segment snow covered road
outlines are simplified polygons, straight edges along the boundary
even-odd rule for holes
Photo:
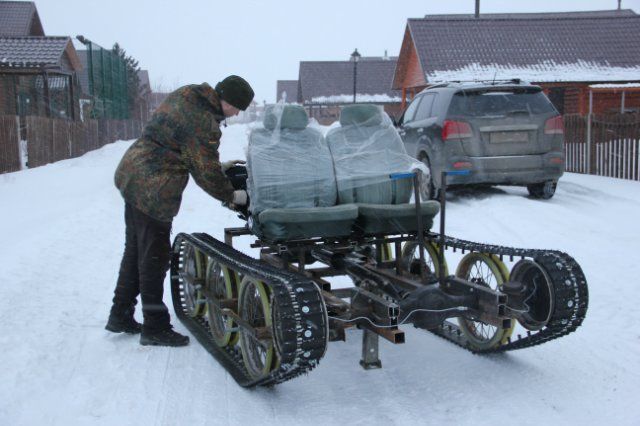
[[[562,249],[576,258],[585,272],[590,287],[590,305],[585,322],[577,332],[545,345],[508,354],[476,356],[425,332],[407,328],[407,344],[396,346],[381,340],[382,370],[365,371],[360,368],[360,333],[350,332],[345,343],[332,343],[320,366],[312,374],[270,389],[242,390],[194,339],[189,347],[176,349],[141,347],[134,336],[109,334],[104,329],[122,250],[124,234],[123,203],[112,182],[114,169],[130,142],[118,142],[79,158],[25,171],[0,176],[0,233],[3,243],[0,249],[0,425],[65,425],[88,424],[118,425],[303,424],[579,424],[640,425],[640,405],[636,402],[640,389],[640,278],[640,183],[566,173],[553,200],[539,201],[526,198],[526,189],[501,187],[477,192],[455,192],[448,203],[448,234],[469,240],[524,247]],[[203,231],[222,239],[224,227],[242,225],[240,220],[190,182],[173,233]],[[246,127],[234,124],[225,130],[220,156],[225,159],[242,158]],[[249,253],[250,238],[244,238],[239,246]],[[170,306],[170,296],[166,290],[165,301]],[[186,331],[174,320],[177,330]]]

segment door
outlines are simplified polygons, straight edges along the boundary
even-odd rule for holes
[[[416,156],[417,138],[417,131],[412,125],[415,116],[422,97],[420,94],[419,96],[415,98],[407,108],[401,119],[399,130],[399,133],[405,145],[405,148],[408,154],[415,157]]]

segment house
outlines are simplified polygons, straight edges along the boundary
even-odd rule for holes
[[[296,103],[298,100],[297,92],[298,90],[298,80],[278,80],[277,83],[276,102],[284,101],[290,103]]]
[[[45,34],[34,2],[7,1],[0,1],[0,37],[15,37],[38,36],[44,36]]]
[[[519,78],[540,85],[561,113],[573,113],[586,114],[590,110],[599,113],[640,108],[640,92],[636,86],[640,81],[640,16],[631,10],[586,12],[502,14],[464,15],[429,15],[422,18],[408,20],[395,73],[392,87],[411,97],[426,87],[444,81],[486,80]]]
[[[392,90],[391,85],[397,61],[397,57],[362,57],[356,62],[352,60],[346,61],[300,61],[297,96],[297,101],[306,107],[310,116],[315,118],[323,124],[328,124],[339,118],[339,105],[354,103],[354,93],[356,102],[382,105],[387,113],[396,116],[401,110],[401,92],[397,90]]]
[[[36,115],[56,118],[75,119],[79,118],[78,98],[79,92],[79,84],[76,74],[82,67],[71,39],[66,36],[57,37],[45,35],[35,4],[31,2],[0,2],[0,115],[17,115],[21,116]]]
[[[78,115],[78,99],[79,86],[76,74],[82,67],[70,37],[0,37],[0,115],[35,115],[59,118],[76,119]]]

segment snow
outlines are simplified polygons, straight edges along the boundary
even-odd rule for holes
[[[478,81],[500,79],[498,80],[517,78],[526,81],[541,83],[546,82],[631,81],[640,81],[640,66],[630,67],[622,67],[585,61],[579,61],[575,63],[559,63],[549,60],[536,64],[521,66],[506,64],[485,64],[475,63],[469,64],[456,70],[435,70],[426,73],[427,81],[431,84],[441,82],[461,80],[466,81]]]
[[[356,102],[375,102],[379,103],[384,102],[401,102],[401,97],[394,97],[387,94],[364,94],[356,93]],[[342,94],[340,95],[313,97],[311,101],[313,103],[324,104],[353,103],[353,94]]]
[[[476,192],[460,191],[450,195],[447,210],[448,234],[467,239],[523,247],[560,249],[572,254],[582,266],[590,285],[590,304],[585,323],[575,333],[538,347],[495,356],[476,356],[423,331],[405,327],[407,344],[396,345],[380,340],[381,370],[365,371],[359,367],[361,334],[355,331],[348,333],[346,342],[331,343],[319,367],[308,375],[269,389],[243,390],[194,339],[187,348],[153,348],[140,346],[136,336],[110,334],[104,330],[124,243],[123,201],[113,185],[113,171],[130,142],[117,142],[75,159],[0,176],[0,198],[4,206],[0,218],[2,284],[0,288],[0,425],[100,425],[391,424],[466,424],[471,425],[522,424],[639,425],[640,407],[636,400],[640,385],[640,331],[635,327],[640,316],[639,264],[640,238],[640,182],[566,173],[561,180],[555,197],[547,202],[529,199],[524,188],[499,187]],[[174,222],[173,233],[203,231],[221,239],[224,227],[243,225],[241,221],[191,182],[185,193],[181,211]],[[220,154],[223,159],[242,158],[248,126],[234,125],[225,128]],[[250,237],[238,238],[238,247],[255,256]],[[171,306],[168,280],[164,300]],[[174,319],[177,330],[187,331]]]
[[[596,84],[588,86],[591,88],[602,89],[615,89],[636,88],[640,88],[640,83],[627,83],[623,84]]]

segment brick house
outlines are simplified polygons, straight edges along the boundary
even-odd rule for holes
[[[540,85],[560,112],[586,114],[591,106],[594,113],[635,110],[640,110],[640,91],[637,86],[640,81],[640,16],[631,10],[554,13],[499,14],[467,15],[434,15],[408,20],[394,77],[392,87],[411,97],[426,87],[442,81],[489,80],[518,78]]]
[[[328,124],[338,119],[340,105],[353,103],[354,87],[354,61],[300,61],[297,95],[297,102],[305,106],[310,116],[315,118],[323,124]],[[356,71],[356,102],[382,105],[387,113],[396,116],[401,110],[401,91],[390,88],[396,66],[397,57],[361,57],[357,64]]]

